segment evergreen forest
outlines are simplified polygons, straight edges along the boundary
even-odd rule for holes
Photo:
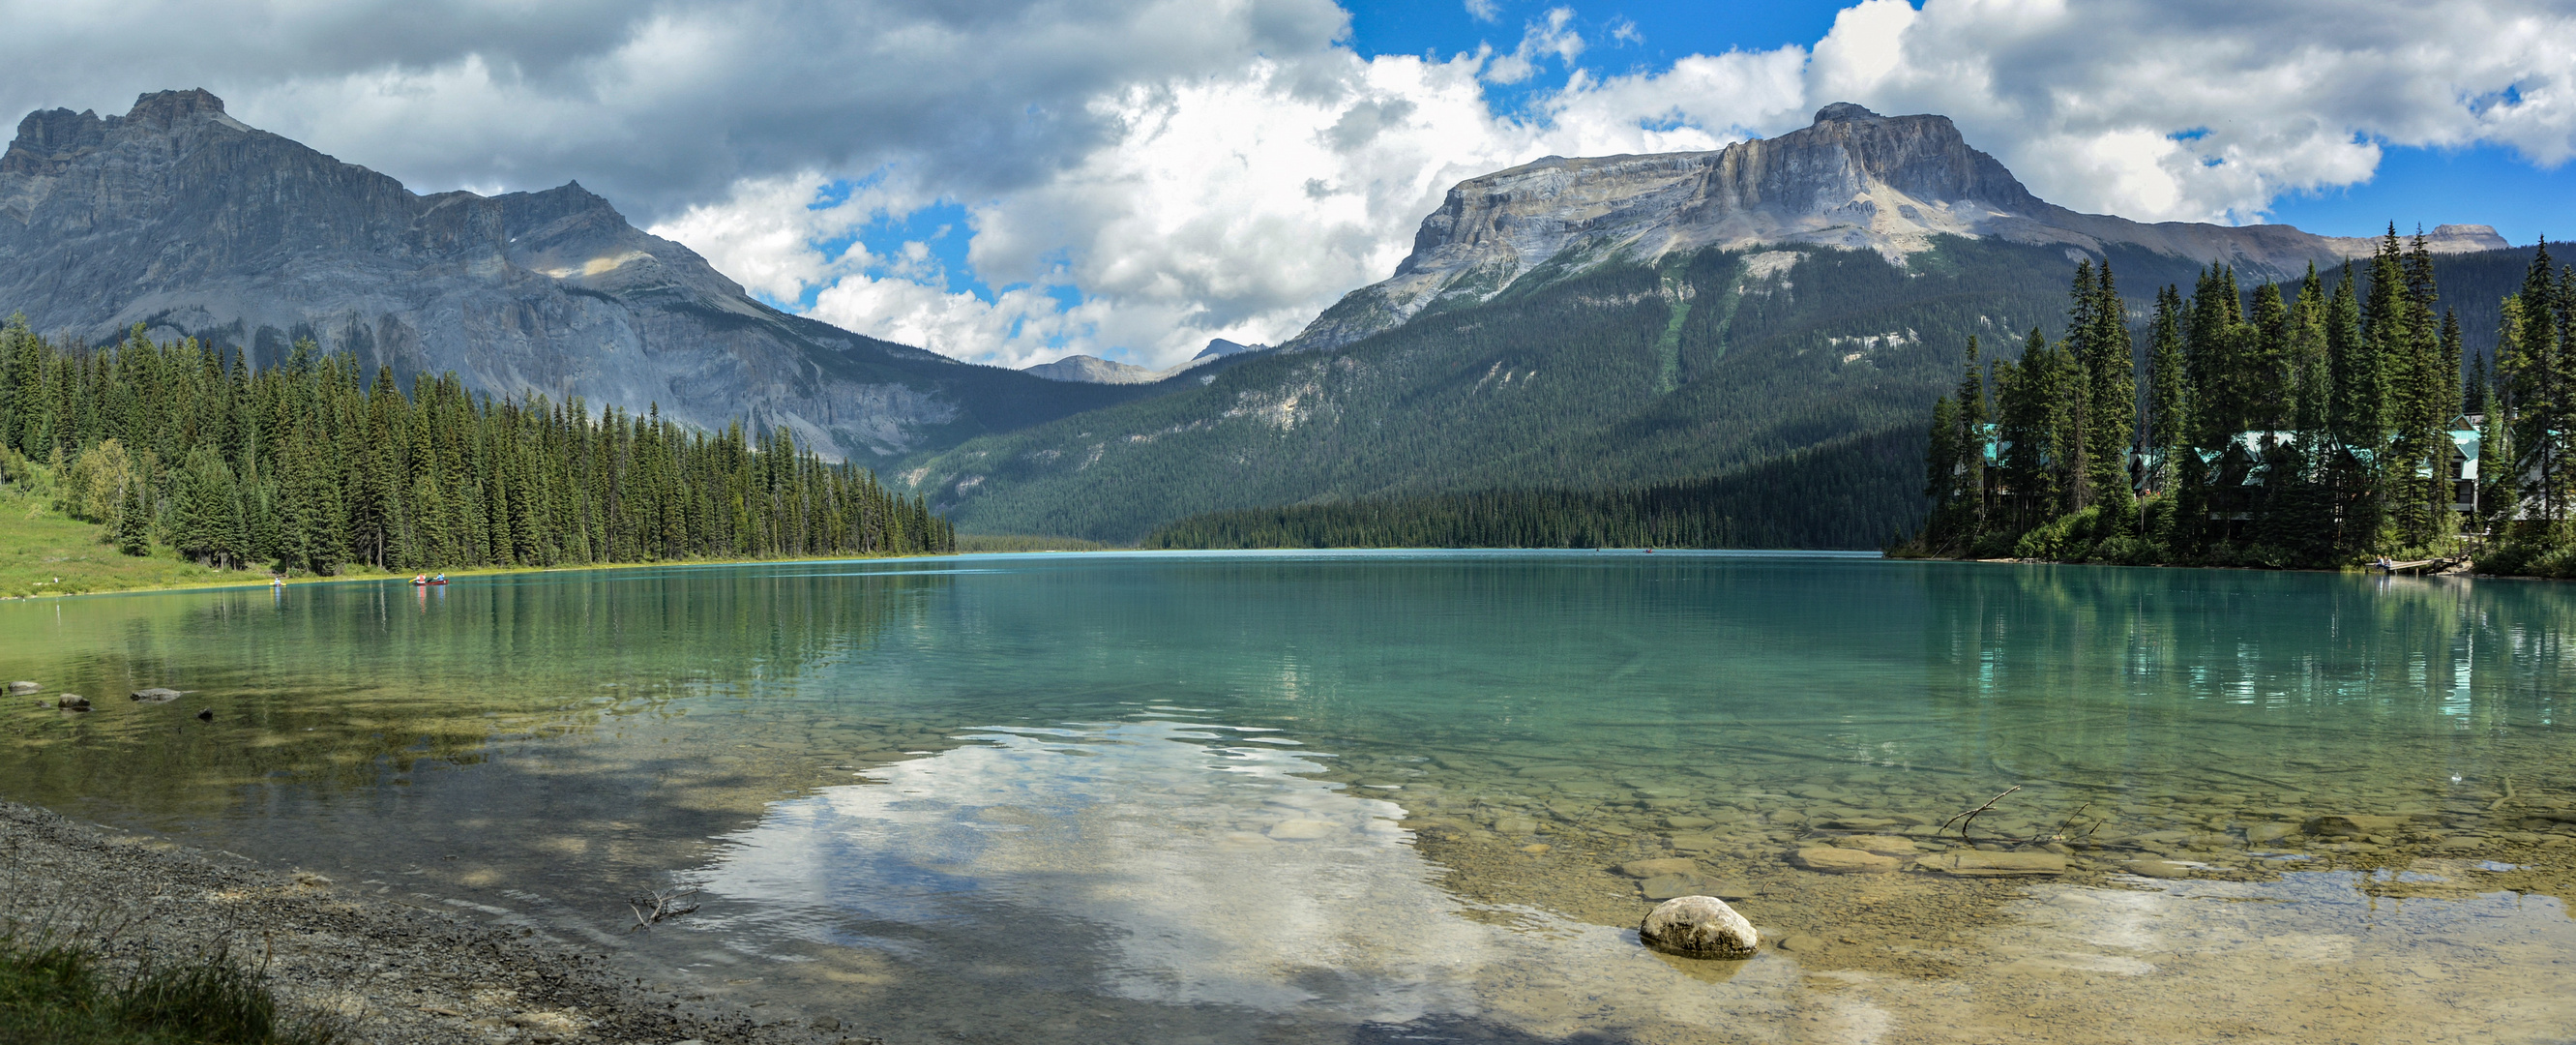
[[[782,430],[750,437],[739,423],[714,433],[612,408],[595,416],[581,403],[471,397],[454,375],[415,378],[407,394],[382,366],[368,381],[353,356],[320,354],[305,342],[284,363],[255,370],[237,353],[208,349],[193,340],[151,343],[138,327],[124,343],[97,349],[47,341],[19,319],[0,331],[0,479],[45,494],[72,517],[103,525],[106,538],[132,556],[162,545],[204,565],[329,575],[354,567],[401,571],[709,559],[951,552],[954,530],[918,499],[888,491],[864,468],[823,460]]]
[[[1714,478],[1616,490],[1503,490],[1206,513],[1163,526],[1143,541],[1148,548],[1361,548],[1365,547],[1552,548],[1791,548],[1865,549],[1883,546],[1920,516],[1921,501],[1912,494],[1912,472],[1922,452],[1921,436],[1910,428],[1892,428],[1836,440]]]
[[[2576,361],[2569,352],[2576,272],[2554,271],[2544,243],[2493,315],[2492,353],[2467,349],[2460,308],[2445,302],[2422,237],[2403,243],[2392,226],[2369,261],[2245,291],[2227,267],[2203,270],[2187,297],[2174,285],[2159,289],[2142,331],[2133,330],[2109,264],[2077,266],[2064,338],[2031,331],[2016,358],[1987,354],[1969,338],[1957,387],[1935,403],[1925,459],[1930,515],[1910,554],[2080,561],[2331,568],[2384,558],[2441,559],[2475,551],[2481,570],[2563,573],[2576,568],[2569,538],[2569,500],[2576,495]]]

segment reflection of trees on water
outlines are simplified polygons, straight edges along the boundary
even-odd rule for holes
[[[425,592],[397,584],[296,586],[281,599],[269,592],[220,592],[73,600],[0,614],[0,661],[9,677],[43,679],[47,692],[88,694],[100,707],[86,716],[16,707],[0,723],[0,793],[46,804],[83,800],[173,812],[219,810],[239,797],[230,789],[276,777],[323,789],[373,786],[426,760],[456,764],[479,762],[494,739],[583,731],[615,717],[682,714],[676,702],[695,695],[758,694],[863,651],[899,622],[919,618],[923,595],[950,583],[940,574],[813,576],[810,568],[710,568],[504,577]],[[189,694],[171,705],[134,705],[124,695],[145,686],[171,686]],[[216,712],[212,724],[193,718],[200,708]]]
[[[2267,782],[2332,789],[2396,773],[2423,785],[2439,777],[2517,772],[2560,733],[2576,699],[2576,650],[2569,645],[2576,589],[2543,582],[2363,577],[2244,571],[1957,565],[1926,567],[1923,688],[1964,726],[1944,756],[1963,766],[1991,759],[2034,777],[2070,776],[2108,784],[2176,772],[2246,787]]]

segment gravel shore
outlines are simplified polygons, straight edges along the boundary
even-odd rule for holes
[[[352,1027],[351,1041],[391,1045],[492,1045],[518,1042],[743,1045],[859,1045],[876,1039],[806,1026],[770,1022],[615,974],[595,955],[440,912],[350,893],[319,876],[268,871],[156,838],[76,823],[41,808],[0,802],[0,893],[13,897],[8,920],[21,935],[46,931],[96,948],[109,970],[128,970],[144,962],[179,962],[222,947],[254,967],[264,961],[275,993],[290,1008],[339,1014]]]

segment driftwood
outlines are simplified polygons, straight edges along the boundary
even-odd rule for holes
[[[695,903],[678,906],[679,901],[698,892],[696,887],[667,892],[656,891],[647,896],[627,899],[627,903],[638,922],[629,932],[643,931],[663,921],[693,912],[700,907]]]
[[[1979,806],[1955,815],[1944,822],[1936,833],[1947,830],[1954,824],[1958,825],[1963,843],[1969,841],[1969,830],[1977,816],[1992,810],[2002,799],[2022,789],[2023,785],[2017,784],[2000,793]]]

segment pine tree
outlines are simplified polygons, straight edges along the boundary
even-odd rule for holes
[[[130,556],[143,556],[149,553],[148,538],[150,517],[142,493],[143,482],[135,481],[126,483],[121,507],[114,524],[115,543],[121,553]]]

